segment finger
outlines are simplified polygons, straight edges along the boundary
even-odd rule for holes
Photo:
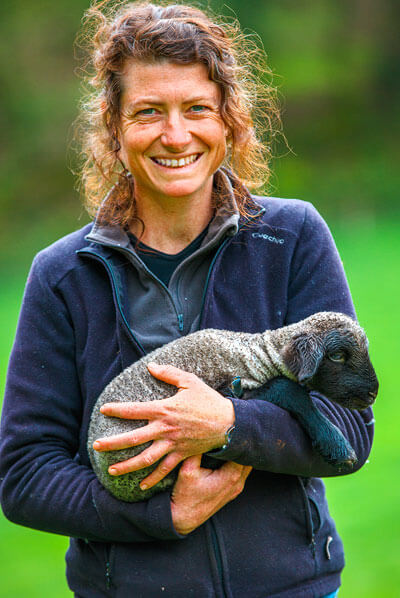
[[[181,467],[181,471],[186,472],[192,472],[192,471],[200,469],[201,465],[202,454],[197,454],[199,455],[194,455],[189,457],[184,460]]]
[[[236,472],[241,472],[245,469],[250,469],[251,471],[252,467],[250,466],[245,466],[240,464],[233,461],[228,461],[224,463],[220,469],[224,469],[224,470],[233,472],[238,471]]]
[[[119,450],[136,446],[155,439],[159,438],[162,432],[162,428],[159,422],[154,421],[146,425],[134,430],[116,435],[98,439],[93,444],[93,449],[99,452],[113,450]]]
[[[159,482],[169,473],[182,461],[182,457],[177,453],[171,453],[165,457],[152,473],[143,480],[140,484],[141,489],[145,490],[152,487]]]
[[[214,471],[202,468],[201,465],[202,454],[197,454],[184,459],[178,473],[178,480],[184,480],[184,483],[189,483],[190,484],[202,474],[210,474]]]
[[[198,380],[197,376],[171,365],[163,365],[152,363],[147,364],[148,369],[152,376],[167,383],[178,387],[179,388],[186,388],[192,383],[196,380]]]
[[[252,466],[245,466],[238,464],[234,462],[226,462],[218,469],[214,471],[218,476],[230,483],[234,483],[235,481],[246,480],[252,469]]]
[[[251,472],[253,468],[252,466],[245,466],[241,475],[243,480],[246,480],[249,475]]]
[[[246,466],[247,467],[243,467],[238,484],[236,485],[236,489],[232,487],[233,493],[233,499],[237,497],[244,489],[247,478],[252,470],[252,467]]]
[[[237,497],[244,489],[246,480],[252,469],[250,466],[244,466],[231,462],[225,464],[218,470],[219,476],[218,484],[229,488],[228,497],[229,495],[229,501],[237,498]]]
[[[145,468],[151,466],[164,456],[170,450],[170,443],[167,441],[156,441],[147,449],[146,449],[138,455],[127,460],[111,465],[108,470],[110,475],[120,475]]]
[[[163,400],[155,400],[157,401],[139,402],[130,401],[125,403],[105,403],[100,409],[100,411],[103,415],[125,419],[153,419],[161,414],[160,404]]]

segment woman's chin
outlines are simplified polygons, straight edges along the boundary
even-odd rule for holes
[[[212,182],[213,176],[206,180],[198,181],[192,178],[188,178],[187,180],[180,180],[177,178],[171,181],[167,181],[163,184],[158,180],[158,184],[153,186],[152,193],[157,202],[160,198],[175,200],[193,198],[202,198],[206,200],[211,200]]]

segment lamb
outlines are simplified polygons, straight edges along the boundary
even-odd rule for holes
[[[92,413],[88,436],[88,451],[95,474],[106,489],[119,499],[130,502],[149,499],[155,493],[172,486],[177,476],[176,469],[152,488],[142,491],[138,485],[157,465],[119,476],[108,475],[108,467],[114,463],[130,458],[145,449],[150,443],[118,451],[96,452],[92,443],[98,438],[122,433],[147,424],[142,420],[126,420],[108,417],[101,414],[100,407],[107,402],[144,401],[166,398],[176,393],[176,388],[152,377],[147,368],[147,363],[170,364],[195,374],[210,386],[218,390],[233,384],[237,396],[241,395],[245,398],[263,398],[284,408],[296,416],[310,437],[314,447],[330,463],[351,466],[357,459],[353,449],[337,427],[332,424],[316,407],[308,393],[289,393],[279,391],[279,385],[265,397],[265,383],[282,375],[290,380],[293,386],[299,389],[298,383],[308,390],[319,391],[331,400],[351,409],[363,410],[374,402],[378,388],[378,382],[368,354],[368,343],[365,333],[355,321],[343,314],[332,312],[319,312],[297,323],[278,329],[254,334],[212,329],[201,330],[176,340],[152,352],[128,367],[108,384],[96,402]]]

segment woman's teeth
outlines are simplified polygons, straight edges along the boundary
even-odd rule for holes
[[[176,159],[168,159],[158,158],[152,157],[153,161],[163,166],[175,168],[183,167],[192,163],[198,158],[200,154],[194,154],[184,158]]]

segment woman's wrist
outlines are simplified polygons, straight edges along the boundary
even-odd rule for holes
[[[230,436],[235,426],[235,413],[234,409],[233,404],[229,397],[224,397],[224,405],[225,413],[223,418],[221,418],[221,424],[220,429],[221,431],[219,439],[218,444],[213,447],[212,450],[216,449],[220,449],[224,446],[229,443]]]

